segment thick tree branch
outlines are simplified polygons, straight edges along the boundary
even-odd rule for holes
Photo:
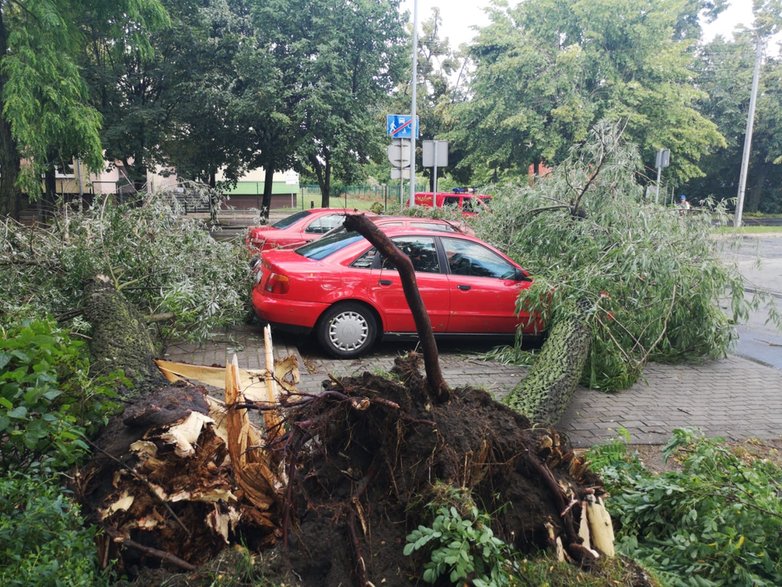
[[[444,403],[450,399],[450,390],[443,377],[439,362],[439,356],[430,320],[417,286],[414,269],[411,260],[383,233],[364,214],[359,215],[347,215],[344,225],[346,229],[359,232],[384,255],[389,259],[399,272],[406,299],[414,318],[418,335],[423,351],[425,369],[430,392],[434,400],[439,403]]]

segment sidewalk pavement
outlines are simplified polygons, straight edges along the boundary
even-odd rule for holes
[[[575,447],[586,447],[617,438],[620,428],[627,429],[632,444],[664,444],[675,428],[686,427],[698,428],[710,436],[723,436],[731,440],[782,438],[782,372],[731,354],[725,359],[694,365],[648,364],[643,380],[627,390],[614,394],[580,388],[558,428],[567,434]],[[483,388],[499,400],[526,376],[526,368],[480,360],[477,353],[447,352],[440,357],[445,380],[454,388],[466,385]],[[218,336],[210,343],[201,345],[175,344],[167,348],[166,359],[200,364],[224,364],[227,353],[236,350],[241,368],[261,369],[263,342],[260,327],[240,327]],[[367,371],[379,373],[390,370],[395,355],[412,347],[399,345],[384,345],[380,351],[365,358],[348,361],[332,360],[320,357],[302,359],[296,347],[284,341],[275,341],[275,354],[279,357],[294,354],[298,357],[301,376],[300,391],[317,392],[329,374],[336,376],[357,375]]]

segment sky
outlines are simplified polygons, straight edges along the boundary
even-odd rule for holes
[[[419,23],[430,17],[432,8],[439,7],[442,20],[442,32],[441,37],[448,37],[453,48],[470,41],[475,34],[473,26],[486,26],[489,21],[484,9],[489,6],[491,0],[418,0],[418,13]],[[730,39],[731,32],[738,23],[750,24],[752,20],[751,4],[750,0],[731,0],[729,8],[723,13],[717,21],[706,27],[705,32],[705,40],[710,40],[718,33]],[[412,21],[413,0],[403,0],[401,9],[409,11]]]

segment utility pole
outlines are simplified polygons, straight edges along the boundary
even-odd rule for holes
[[[760,34],[756,32],[756,57],[754,67],[751,93],[744,144],[738,191],[737,202],[734,220],[734,226],[739,228],[742,224],[742,220],[749,162],[754,122],[757,95],[759,83],[759,78],[763,52],[763,44]]]
[[[413,5],[413,37],[412,60],[412,102],[411,106],[412,132],[410,142],[411,153],[410,154],[410,175],[409,198],[409,206],[412,208],[415,204],[415,197],[416,181],[415,177],[416,169],[415,161],[417,125],[417,52],[418,38],[417,34],[418,14],[418,0],[414,0]]]

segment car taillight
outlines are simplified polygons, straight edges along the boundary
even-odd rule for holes
[[[246,246],[250,249],[254,249],[258,251],[261,251],[267,239],[262,235],[256,235],[251,232],[248,232],[245,237],[245,242]]]
[[[266,281],[265,288],[264,288],[267,292],[281,294],[287,293],[289,289],[289,280],[288,276],[272,272]]]

